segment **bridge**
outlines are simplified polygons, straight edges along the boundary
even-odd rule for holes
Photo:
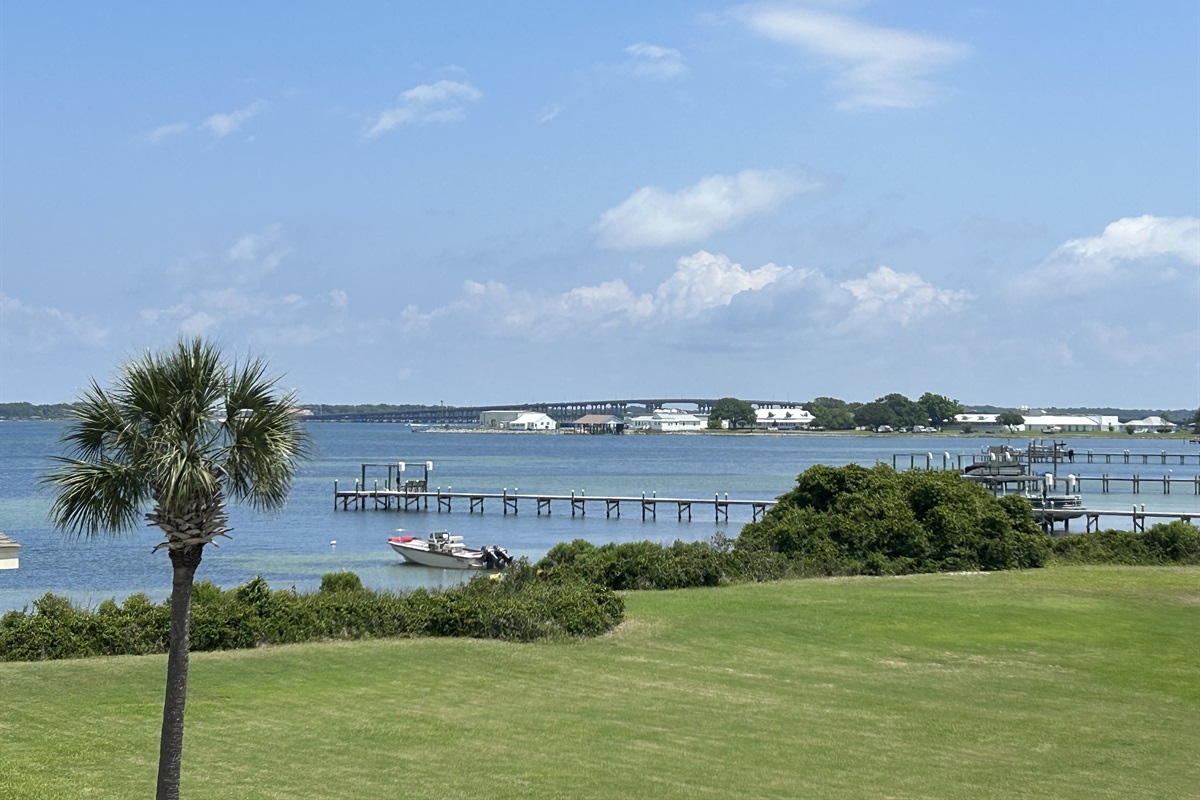
[[[307,416],[305,420],[315,422],[362,422],[443,425],[459,425],[479,422],[481,412],[492,410],[528,411],[545,413],[559,423],[572,422],[583,415],[596,414],[626,417],[632,409],[652,409],[667,406],[694,406],[699,415],[708,416],[718,398],[636,398],[629,399],[591,400],[514,404],[498,404],[475,406],[442,406],[382,412],[357,412],[330,414],[315,413]],[[750,404],[758,408],[796,407],[800,403],[772,400],[748,400]]]

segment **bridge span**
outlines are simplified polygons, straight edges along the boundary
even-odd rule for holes
[[[663,407],[693,406],[698,414],[706,416],[710,413],[718,398],[647,398],[567,401],[515,404],[498,404],[475,406],[442,406],[383,412],[357,412],[330,414],[313,413],[305,418],[310,422],[364,422],[448,425],[477,423],[482,412],[492,410],[532,411],[545,413],[560,423],[572,422],[582,416],[590,414],[600,414],[626,417],[634,408],[638,411]],[[799,402],[750,400],[749,403],[757,408],[777,408],[798,406]]]

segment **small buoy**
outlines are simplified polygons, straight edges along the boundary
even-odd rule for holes
[[[331,540],[330,545],[332,546],[336,546],[337,542],[336,540]]]

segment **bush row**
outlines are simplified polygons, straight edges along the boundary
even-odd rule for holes
[[[1200,528],[1187,522],[1177,520],[1167,523],[1157,524],[1140,533],[1129,531],[1109,530],[1064,536],[1053,540],[1054,557],[1060,563],[1083,564],[1163,565],[1168,564],[1200,565]]]
[[[599,635],[615,627],[623,619],[624,603],[619,595],[600,585],[536,570],[524,561],[499,576],[480,576],[461,587],[437,591],[419,589],[407,594],[366,590],[353,572],[326,575],[318,592],[302,594],[292,590],[272,590],[260,576],[232,590],[223,590],[207,581],[194,586],[191,625],[191,650],[205,651],[332,639],[356,639],[407,636],[459,636],[517,641]],[[92,610],[77,607],[64,597],[48,594],[34,602],[32,611],[10,611],[0,619],[0,660],[34,660],[166,652],[169,639],[169,600],[158,605],[142,594],[135,594],[119,604],[109,599]]]

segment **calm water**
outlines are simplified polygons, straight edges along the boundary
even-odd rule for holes
[[[730,523],[717,524],[697,506],[691,522],[679,523],[664,506],[657,521],[642,521],[637,508],[626,506],[622,519],[605,519],[603,505],[590,505],[587,517],[572,517],[565,505],[556,506],[552,515],[537,517],[527,505],[518,516],[501,514],[499,504],[489,505],[485,514],[381,511],[333,511],[333,481],[351,488],[363,462],[434,462],[429,486],[453,491],[606,494],[709,498],[718,493],[734,499],[772,499],[792,487],[796,475],[814,464],[891,463],[895,454],[906,468],[910,453],[932,454],[939,467],[945,454],[974,453],[994,441],[984,438],[860,437],[805,435],[754,436],[662,435],[595,436],[413,432],[403,425],[319,424],[309,426],[318,447],[317,459],[304,468],[283,515],[265,516],[242,508],[231,508],[232,538],[207,551],[197,577],[230,588],[260,574],[275,588],[315,589],[324,573],[343,569],[356,572],[369,587],[394,589],[448,585],[462,580],[462,573],[404,565],[385,543],[397,526],[419,535],[448,528],[472,544],[501,544],[513,554],[538,558],[557,542],[580,538],[596,542],[704,540],[720,529],[734,537],[751,512],[731,512]],[[20,569],[0,572],[0,611],[23,607],[49,590],[89,604],[142,591],[159,601],[170,593],[170,567],[165,553],[150,554],[160,535],[151,527],[116,537],[77,539],[52,530],[46,521],[50,496],[37,486],[37,476],[48,469],[63,427],[56,423],[0,422],[0,528],[20,543]],[[1128,509],[1136,502],[1151,510],[1200,511],[1200,499],[1177,485],[1174,495],[1085,492],[1085,504],[1093,508]],[[1067,440],[1080,461],[1085,451],[1196,452],[1197,446],[1181,440]],[[1200,466],[1076,463],[1069,468],[1079,475],[1195,476]]]

